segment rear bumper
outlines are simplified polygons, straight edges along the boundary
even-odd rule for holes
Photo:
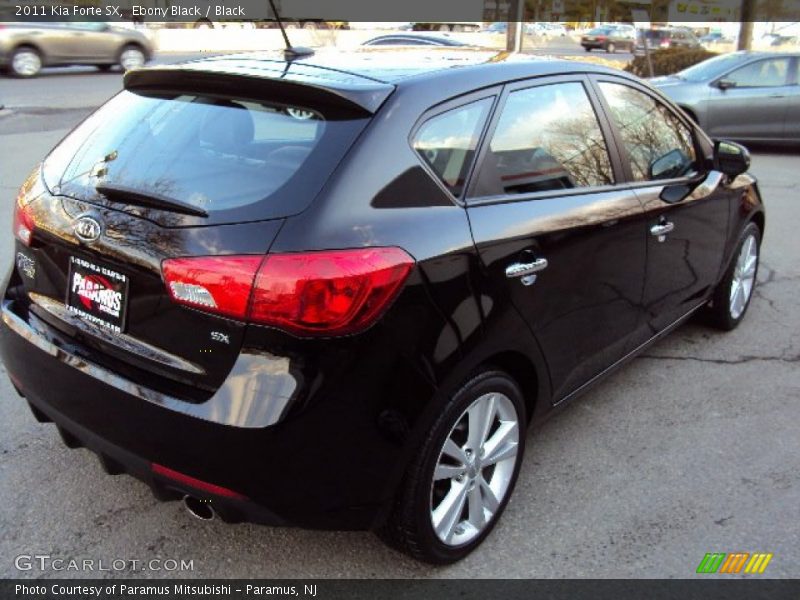
[[[186,496],[192,496],[208,502],[223,521],[230,523],[249,522],[275,526],[288,525],[284,520],[263,507],[245,498],[231,498],[226,495],[210,493],[204,490],[154,473],[150,462],[120,447],[114,445],[68,418],[46,402],[30,397],[28,401],[34,417],[41,422],[54,422],[63,441],[69,448],[87,448],[96,454],[104,471],[110,475],[128,474],[146,483],[150,488],[155,498],[165,502],[179,500]]]
[[[244,521],[273,525],[288,525],[324,529],[370,529],[387,504],[378,494],[385,491],[386,476],[398,462],[396,453],[374,445],[371,453],[363,453],[365,441],[369,446],[369,435],[359,436],[347,431],[355,419],[339,406],[323,408],[269,427],[252,428],[223,425],[165,408],[109,383],[109,378],[96,376],[103,369],[80,357],[79,349],[11,300],[2,302],[2,312],[29,324],[34,335],[23,336],[4,319],[0,323],[0,354],[14,386],[28,401],[39,419],[54,421],[68,446],[84,446],[97,454],[108,473],[127,473],[147,483],[160,500],[176,500],[187,494],[210,502],[222,519],[233,522]],[[154,464],[236,493],[242,497],[226,497],[153,473]]]

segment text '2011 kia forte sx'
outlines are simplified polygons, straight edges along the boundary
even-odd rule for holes
[[[109,473],[126,472],[147,482],[161,499],[182,499],[197,516],[318,528],[373,529],[394,546],[431,563],[460,560],[486,538],[510,498],[522,460],[527,428],[700,309],[722,330],[742,321],[755,285],[765,213],[744,147],[713,141],[658,92],[625,73],[581,63],[499,56],[471,50],[323,53],[290,61],[271,55],[243,55],[133,71],[125,75],[125,89],[68,135],[27,179],[14,205],[15,264],[3,289],[0,349],[10,377],[39,420],[55,422],[66,444],[94,450]]]

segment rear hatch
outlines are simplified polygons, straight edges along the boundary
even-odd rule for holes
[[[20,191],[17,219],[17,268],[31,312],[60,332],[79,354],[151,389],[193,402],[206,401],[225,380],[239,355],[247,326],[244,319],[252,283],[247,274],[268,251],[285,218],[303,210],[313,200],[369,120],[367,112],[344,102],[296,102],[296,90],[282,96],[280,87],[271,88],[268,94],[236,94],[178,89],[165,83],[122,92],[62,141]],[[163,276],[167,264],[204,285],[168,287]],[[217,311],[198,311],[173,300],[180,296],[198,303],[227,303]],[[19,223],[30,225],[32,236],[20,235]],[[201,295],[212,289],[217,298]]]
[[[657,48],[664,44],[668,45],[671,37],[670,32],[666,30],[646,30],[644,35],[648,48]]]

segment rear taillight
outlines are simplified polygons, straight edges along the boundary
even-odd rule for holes
[[[19,198],[15,204],[13,224],[13,232],[15,237],[26,246],[30,246],[32,239],[35,226],[35,222],[29,205],[22,206]]]
[[[40,174],[40,168],[37,166],[28,177],[19,190],[15,203],[14,209],[13,226],[13,235],[26,246],[30,246],[35,228],[35,221],[31,206],[33,201],[41,195],[45,190]]]
[[[664,40],[659,43],[661,48],[669,48],[671,44],[669,40]]]
[[[164,278],[174,300],[197,309],[279,328],[301,336],[326,336],[351,334],[364,330],[375,322],[396,296],[414,266],[414,260],[404,250],[390,247],[324,251],[269,255],[265,258],[250,256],[187,258],[165,260],[163,266]]]

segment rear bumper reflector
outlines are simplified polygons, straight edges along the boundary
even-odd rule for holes
[[[178,483],[195,489],[199,491],[206,492],[210,494],[227,498],[241,500],[246,500],[247,497],[227,488],[203,481],[156,463],[152,463],[151,469],[154,474],[164,477]]]

